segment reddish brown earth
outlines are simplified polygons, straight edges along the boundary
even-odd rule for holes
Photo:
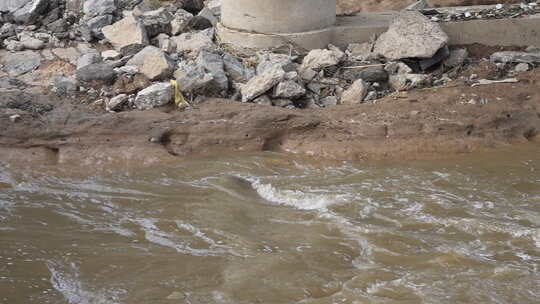
[[[83,98],[61,98],[50,95],[24,93],[16,90],[0,92],[5,107],[0,109],[0,159],[7,161],[17,160],[81,165],[117,162],[128,165],[168,161],[184,156],[214,154],[225,152],[248,152],[267,151],[288,152],[328,159],[347,160],[439,158],[464,153],[494,150],[506,147],[529,145],[540,147],[540,74],[537,69],[518,76],[520,83],[487,85],[472,87],[461,80],[450,83],[447,87],[400,92],[376,102],[352,106],[341,105],[332,108],[295,110],[223,100],[207,100],[184,112],[168,107],[147,111],[130,111],[118,113],[104,113],[103,107],[82,102]],[[495,77],[495,70],[488,61],[465,70],[462,75],[476,74],[480,77]],[[15,113],[21,114],[21,119],[14,123],[8,118]],[[478,104],[468,104],[473,98]]]

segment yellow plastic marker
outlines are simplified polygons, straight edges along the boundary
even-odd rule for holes
[[[173,86],[175,94],[174,99],[175,104],[180,108],[182,109],[190,106],[190,105],[185,99],[183,96],[183,95],[178,86],[178,84],[176,80],[171,80],[171,85]]]

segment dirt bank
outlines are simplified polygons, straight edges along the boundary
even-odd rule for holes
[[[322,158],[348,160],[438,158],[463,153],[489,150],[528,143],[538,146],[540,125],[540,74],[535,70],[518,75],[519,83],[486,85],[472,87],[461,80],[452,81],[446,87],[397,93],[372,103],[350,106],[342,105],[325,109],[290,109],[222,100],[208,100],[182,112],[169,107],[145,111],[133,111],[118,113],[103,112],[103,106],[85,102],[83,97],[58,97],[52,94],[13,89],[0,92],[2,101],[0,109],[0,158],[5,161],[23,160],[41,163],[90,164],[108,163],[115,161],[140,164],[171,160],[184,156],[232,152],[278,151],[310,155]],[[464,72],[464,76],[474,73],[481,77],[489,76],[490,68],[480,64]],[[14,123],[10,118],[14,115],[21,115]]]

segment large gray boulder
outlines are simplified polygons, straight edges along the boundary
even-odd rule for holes
[[[129,66],[134,66],[138,67],[139,71],[147,77],[148,79],[153,80],[163,79],[169,77],[173,74],[174,68],[174,62],[170,59],[168,55],[158,48],[153,46],[147,46],[126,63]]]
[[[116,78],[116,74],[112,66],[102,63],[95,63],[84,66],[76,71],[76,79],[82,82],[102,81],[106,83],[111,83]]]
[[[217,54],[206,51],[201,51],[197,59],[197,64],[202,67],[203,67],[206,72],[212,75],[214,84],[215,87],[220,90],[228,90],[229,86],[228,78],[225,72],[223,58]]]
[[[183,61],[179,63],[178,69],[174,72],[174,76],[176,80],[181,91],[184,92],[192,93],[196,91],[206,91],[206,89],[210,87],[214,79],[213,76],[206,72],[203,67],[197,65],[193,59],[192,61]]]
[[[161,83],[157,83],[143,90],[138,93],[134,103],[137,108],[141,110],[146,110],[165,105],[171,102],[173,97],[173,89],[172,85],[168,82]]]
[[[39,16],[47,10],[48,4],[48,0],[30,0],[23,6],[14,11],[12,11],[13,19],[18,23],[28,24],[32,24],[36,22]],[[11,2],[9,0],[6,2]],[[7,0],[3,0],[1,1],[5,1]],[[17,2],[19,1],[14,1]]]
[[[387,32],[383,33],[377,40],[374,47],[374,53],[378,53],[390,60],[397,60],[405,58],[432,58],[438,50],[447,45],[449,38],[447,34],[442,30],[439,24],[431,21],[421,13],[416,11],[401,11],[392,22]]]
[[[105,36],[117,50],[119,50],[124,47],[132,45],[148,45],[149,42],[146,30],[144,26],[141,22],[136,20],[133,16],[128,16],[117,22],[111,25],[103,27],[102,32]]]

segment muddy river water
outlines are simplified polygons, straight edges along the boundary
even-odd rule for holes
[[[59,303],[82,304],[125,303],[461,303],[540,303],[540,153],[536,150],[467,156],[449,160],[381,163],[320,163],[287,155],[268,154],[209,157],[137,169],[111,168],[91,171],[84,168],[23,168],[4,163],[0,165],[0,303]]]

